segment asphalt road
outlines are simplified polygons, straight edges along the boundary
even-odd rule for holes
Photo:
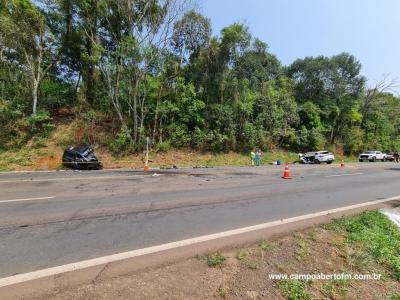
[[[69,171],[33,173],[0,173],[0,278],[64,264],[208,234],[339,207],[400,195],[400,165],[393,163],[366,163],[350,165],[342,169],[337,165],[308,165],[290,167],[294,179],[282,180],[283,166],[253,167],[234,167],[203,169],[183,169],[164,171],[153,171],[146,174],[133,170],[77,172]]]

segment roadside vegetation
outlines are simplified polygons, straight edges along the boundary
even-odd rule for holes
[[[360,267],[369,260],[371,256],[375,260],[386,267],[390,270],[390,275],[400,283],[400,230],[385,216],[378,212],[368,212],[351,219],[340,219],[324,227],[341,232],[345,231],[347,236],[347,242],[357,248],[359,248],[359,252],[354,254],[354,259],[349,262]]]
[[[45,299],[55,300],[62,299],[96,299],[100,298],[121,299],[131,298],[133,290],[137,299],[174,299],[178,298],[205,299],[280,299],[297,300],[320,299],[359,299],[396,300],[400,299],[399,257],[400,229],[385,216],[378,212],[366,212],[354,217],[335,220],[328,225],[312,228],[273,240],[263,240],[254,245],[222,252],[210,253],[170,265],[144,271],[130,275],[95,283],[75,289],[57,292]],[[270,279],[269,274],[321,274],[331,274],[381,274],[381,280],[363,280],[347,279],[325,280],[310,280]]]
[[[375,86],[369,87],[361,71],[361,63],[350,53],[340,53],[331,57],[322,56],[301,58],[284,67],[276,55],[270,52],[267,43],[251,35],[249,27],[240,23],[228,24],[217,36],[213,36],[211,21],[193,9],[186,0],[161,1],[115,1],[59,0],[45,1],[13,0],[0,2],[0,143],[0,169],[12,169],[36,165],[37,160],[58,159],[63,148],[71,145],[89,143],[105,154],[103,161],[119,161],[143,151],[146,137],[150,137],[152,150],[161,153],[180,151],[191,153],[221,153],[219,157],[197,161],[198,165],[243,164],[249,151],[255,147],[260,148],[266,155],[264,162],[278,158],[291,160],[295,152],[326,148],[340,155],[350,156],[367,149],[392,151],[400,149],[400,103],[399,98],[390,93],[394,83],[385,78]],[[225,153],[238,153],[234,157]],[[284,157],[275,153],[288,153]]]

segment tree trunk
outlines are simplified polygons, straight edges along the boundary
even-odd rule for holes
[[[330,143],[333,144],[334,144],[336,137],[336,120],[332,127],[330,139]]]
[[[86,101],[90,104],[94,104],[96,96],[96,92],[95,89],[96,85],[96,81],[95,64],[91,60],[95,55],[95,43],[97,43],[97,17],[96,15],[97,5],[96,1],[89,1],[90,9],[86,12],[85,21],[85,25],[87,33],[85,39],[85,51],[90,61],[86,61],[83,66],[83,78],[84,82],[85,90]]]
[[[163,87],[162,84],[161,84],[157,99],[155,111],[154,123],[153,127],[153,131],[152,140],[154,144],[156,141],[156,136],[158,115],[158,109],[161,96]]]
[[[33,104],[32,113],[35,114],[36,114],[37,110],[38,94],[38,81],[35,79],[33,79],[32,90],[32,94]]]
[[[136,75],[135,82],[135,86],[133,102],[133,123],[134,139],[135,143],[137,142],[138,134],[138,117],[137,113],[138,99],[138,92],[139,80]]]

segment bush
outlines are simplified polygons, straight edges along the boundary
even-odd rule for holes
[[[296,136],[295,145],[292,146],[298,150],[304,150],[308,151],[320,148],[324,143],[325,141],[323,136],[319,130],[315,128],[313,128],[309,130],[304,126],[302,126],[301,129],[296,132]]]
[[[157,152],[167,152],[169,149],[170,151],[171,145],[169,141],[165,141],[167,142],[164,142],[157,144],[157,148],[156,146]]]
[[[220,267],[224,266],[226,258],[221,253],[217,252],[218,253],[208,254],[206,257],[207,265],[210,267]]]
[[[189,134],[185,125],[171,125],[169,129],[171,133],[171,144],[175,147],[185,147],[189,145],[191,140],[191,136]]]
[[[23,109],[18,107],[13,107],[10,101],[0,99],[0,124],[1,128],[0,133],[0,144],[5,148],[14,146],[18,146],[27,141],[28,137],[27,129],[29,128],[29,124],[28,119],[24,118]],[[10,139],[11,136],[14,139]]]
[[[364,136],[364,131],[357,127],[354,127],[350,129],[352,130],[346,131],[346,132],[343,139],[344,145],[344,152],[349,155],[355,153],[360,153],[364,150],[365,146],[363,138]]]
[[[32,133],[40,133],[46,135],[52,130],[55,128],[55,125],[51,123],[52,119],[47,111],[40,111],[36,113],[31,115],[28,120],[32,128]]]
[[[110,143],[110,147],[113,152],[116,153],[121,153],[129,151],[133,149],[133,142],[129,129],[125,126],[123,126],[120,131],[117,135],[115,139]]]
[[[192,147],[196,149],[197,150],[206,150],[207,146],[207,134],[199,128],[197,126],[194,130],[192,137]]]
[[[246,122],[244,126],[243,132],[244,144],[244,149],[242,150],[248,150],[253,149],[256,145],[258,134],[256,127],[251,123],[250,122]]]

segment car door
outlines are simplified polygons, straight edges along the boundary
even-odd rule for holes
[[[377,151],[376,154],[376,159],[378,160],[382,160],[383,158],[383,153],[379,151]]]

